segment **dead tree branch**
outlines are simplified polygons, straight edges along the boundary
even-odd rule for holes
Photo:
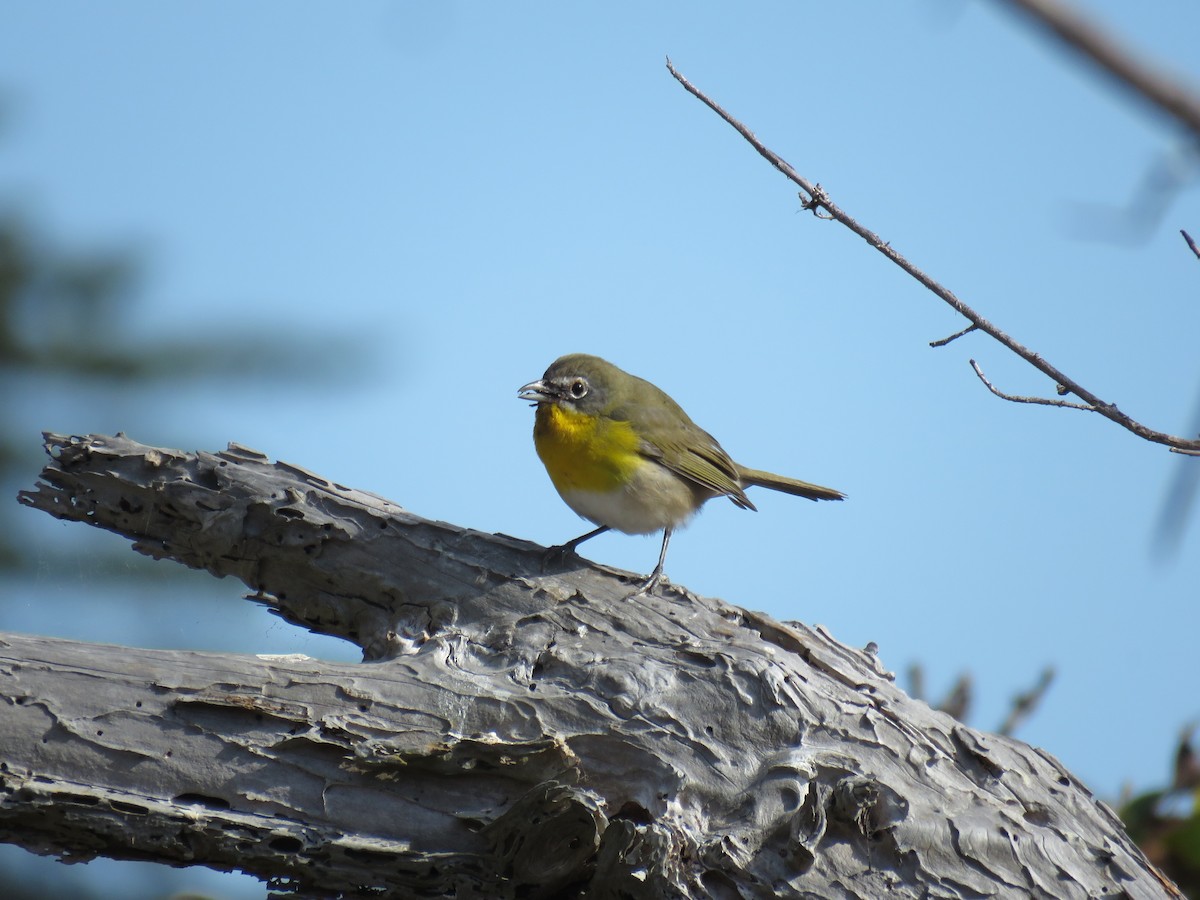
[[[1003,735],[1012,735],[1019,726],[1024,722],[1040,703],[1053,681],[1055,676],[1054,666],[1046,666],[1040,675],[1037,682],[1028,690],[1016,695],[1013,699],[1009,713],[999,728],[997,732]]]
[[[937,348],[945,346],[957,339],[977,330],[978,326],[974,324],[971,324],[957,332],[944,338],[929,342],[930,348]]]
[[[1024,14],[1031,21],[1054,36],[1070,49],[1088,59],[1119,86],[1168,115],[1196,140],[1200,141],[1200,94],[1174,76],[1158,69],[1081,13],[1059,0],[1001,0],[1010,8]]]
[[[668,59],[667,66],[673,77],[690,93],[696,97],[736,130],[766,159],[787,178],[800,187],[803,208],[815,212],[824,209],[827,218],[835,220],[852,231],[955,310],[974,326],[1026,361],[1066,391],[1079,397],[1085,404],[1060,404],[1097,413],[1145,440],[1184,450],[1200,450],[1200,440],[1190,440],[1151,429],[1122,412],[1114,404],[1104,401],[1031,350],[998,328],[962,301],[957,296],[910,262],[890,245],[837,206],[819,184],[812,183],[795,171],[792,166],[767,147],[744,125],[686,79]]]
[[[1057,40],[1070,52],[1089,63],[1119,89],[1154,111],[1162,114],[1183,132],[1183,145],[1154,162],[1144,174],[1141,184],[1122,211],[1095,207],[1074,226],[1078,232],[1108,239],[1137,237],[1161,220],[1170,203],[1188,183],[1194,182],[1200,158],[1200,96],[1195,87],[1156,66],[1088,17],[1061,0],[1002,0],[1002,4],[1013,10],[1023,19]]]
[[[1051,406],[1084,410],[1092,410],[1089,406],[1053,398],[1044,398],[1009,394],[994,387],[977,362],[973,358],[969,362],[978,377],[988,390],[996,396],[1011,402]]]
[[[561,897],[888,897],[1047,896],[1071,900],[1115,892],[1137,900],[1177,897],[1126,836],[1118,820],[1049,755],[1018,741],[973,730],[900,692],[873,654],[842,646],[820,630],[782,622],[671,586],[628,602],[630,576],[575,559],[562,571],[541,574],[542,547],[422,519],[385,500],[236,446],[219,453],[183,453],[116,437],[47,435],[50,462],[22,504],[127,536],[139,552],[242,579],[260,601],[291,622],[356,642],[374,663],[351,665],[295,659],[134,650],[5,635],[0,638],[0,840],[78,860],[103,855],[242,869],[309,896],[383,890],[390,896]]]

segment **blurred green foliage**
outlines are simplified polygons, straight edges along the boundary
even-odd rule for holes
[[[1174,772],[1168,786],[1133,797],[1121,805],[1120,815],[1130,835],[1151,861],[1167,875],[1189,898],[1200,899],[1200,764],[1193,746],[1194,725],[1184,729],[1175,756]]]
[[[228,378],[303,381],[319,377],[327,382],[332,372],[344,375],[354,367],[348,339],[260,332],[189,329],[188,333],[133,338],[140,274],[139,260],[132,251],[60,252],[26,219],[0,207],[0,391],[12,403],[40,387],[55,386],[100,405],[120,394],[127,411],[129,392],[161,387],[165,383]],[[35,435],[15,426],[10,406],[0,430],[0,483],[10,499],[18,486],[28,488],[42,464]],[[16,503],[0,503],[0,572],[22,569],[30,555],[19,546],[20,528],[10,526]],[[98,574],[144,572],[148,567],[130,563],[124,553],[120,565],[98,565]],[[121,423],[132,434],[154,416],[153,404],[148,404],[144,420]],[[47,551],[44,547],[37,553],[44,569]],[[157,567],[158,575],[172,568]]]
[[[188,328],[186,333],[153,333],[137,319],[143,269],[141,255],[132,249],[95,251],[65,250],[40,230],[31,217],[18,213],[0,197],[0,393],[7,401],[0,409],[0,540],[0,573],[17,579],[34,574],[39,581],[73,569],[66,546],[31,546],[17,516],[23,513],[16,500],[17,489],[31,487],[45,460],[37,433],[22,421],[30,415],[17,404],[42,403],[32,411],[40,427],[50,427],[82,399],[88,410],[111,408],[122,414],[122,426],[132,434],[156,421],[158,411],[148,392],[164,385],[255,378],[292,390],[334,381],[333,376],[353,378],[367,358],[347,337],[270,330],[237,332],[228,328]],[[152,863],[124,863],[82,871],[5,846],[0,849],[0,897],[93,900],[112,897],[159,898],[173,894],[188,878],[177,870]],[[161,566],[120,546],[107,558],[99,551],[89,555],[88,578],[131,579],[201,577],[182,566]],[[113,871],[137,873],[116,886],[112,883]],[[85,531],[70,528],[61,533],[64,545]],[[129,402],[131,392],[146,395],[147,403]],[[0,102],[0,126],[4,125],[4,106]]]

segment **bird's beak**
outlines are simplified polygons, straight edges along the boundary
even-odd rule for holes
[[[554,398],[552,390],[541,380],[529,383],[520,388],[518,392],[518,398],[531,401],[533,405],[544,402],[551,402]]]

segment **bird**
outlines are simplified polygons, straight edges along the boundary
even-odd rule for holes
[[[580,544],[610,530],[637,535],[664,532],[657,566],[632,596],[652,591],[662,578],[670,537],[709,500],[723,495],[742,509],[757,510],[744,491],[749,486],[763,487],[812,500],[843,500],[847,496],[839,490],[747,467],[735,462],[712,435],[700,428],[670,396],[656,386],[593,354],[571,353],[556,359],[540,379],[521,386],[517,395],[536,407],[533,435],[536,451],[561,499],[576,513],[599,527],[548,551],[546,555],[573,553]]]

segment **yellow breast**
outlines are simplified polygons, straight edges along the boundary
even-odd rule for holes
[[[537,452],[560,495],[576,491],[606,492],[617,490],[629,482],[635,470],[646,462],[638,452],[639,440],[629,423],[572,411],[553,403],[544,403],[538,406],[535,419],[534,439]]]

